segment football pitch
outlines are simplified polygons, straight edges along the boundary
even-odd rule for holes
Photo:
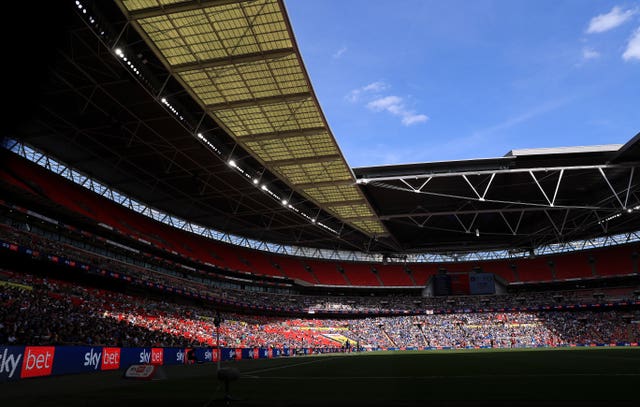
[[[216,364],[164,367],[158,380],[142,382],[122,379],[122,372],[112,372],[25,380],[0,384],[0,398],[3,406],[119,406],[123,405],[174,406],[258,405],[281,406],[308,405],[327,406],[402,405],[434,405],[439,406],[462,405],[561,405],[565,406],[600,405],[640,405],[640,348],[565,348],[560,349],[407,351],[311,356],[265,360],[234,361],[223,363],[223,367],[232,367],[239,370],[240,378],[230,384],[231,401],[225,400],[224,385],[216,379]]]

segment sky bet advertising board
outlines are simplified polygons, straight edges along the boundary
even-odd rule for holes
[[[179,348],[128,348],[89,346],[0,346],[0,382],[36,377],[115,370],[123,370],[132,365],[178,365],[188,363],[188,356],[189,349]],[[205,363],[210,362],[217,362],[219,356],[224,360],[261,359],[278,357],[290,355],[290,349],[246,348],[221,348],[219,353],[217,349],[208,348],[194,348],[195,362]],[[300,349],[298,354],[313,354],[313,349]]]

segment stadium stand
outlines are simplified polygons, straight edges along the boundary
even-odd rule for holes
[[[247,259],[247,263],[251,266],[251,271],[256,274],[268,275],[273,276],[284,277],[281,271],[275,267],[270,260],[264,253],[256,251],[252,253],[246,250],[245,253],[246,257],[241,257]]]
[[[446,264],[407,264],[410,274],[404,271],[400,265],[349,263],[340,263],[310,259],[301,260],[233,247],[221,242],[217,242],[162,224],[119,205],[19,157],[10,154],[0,175],[1,180],[30,194],[36,195],[89,218],[100,224],[106,225],[137,241],[147,242],[170,253],[177,254],[185,258],[231,270],[259,275],[294,278],[311,284],[343,286],[409,286],[424,287],[440,267],[452,267]],[[597,276],[615,276],[635,273],[637,259],[632,256],[638,250],[633,246],[614,249],[595,250],[590,254],[567,254],[559,256],[466,263],[457,263],[450,271],[470,272],[475,267],[498,275],[507,282],[531,282],[550,281],[556,279],[587,278],[593,276],[587,255],[593,256]],[[273,263],[280,264],[280,269],[274,267]],[[310,272],[305,269],[305,264],[310,267]],[[340,266],[345,272],[337,271]],[[372,267],[377,270],[377,274],[372,271]]]
[[[350,319],[283,318],[227,313],[221,329],[221,343],[226,346],[249,347],[255,346],[328,347],[339,345],[333,337],[342,336],[359,342],[368,349],[396,347],[401,348],[445,347],[527,347],[598,343],[603,344],[636,342],[640,337],[640,311],[636,308],[611,308],[597,311],[481,312]],[[62,345],[79,344],[100,346],[174,346],[213,345],[214,311],[193,305],[182,305],[83,286],[73,283],[5,270],[0,273],[0,345]]]
[[[370,264],[356,263],[339,263],[338,266],[342,268],[346,277],[351,284],[355,286],[377,286],[381,285],[379,280],[376,275],[372,272]]]
[[[414,283],[409,276],[402,265],[377,265],[373,267],[375,267],[381,280],[385,286],[414,286]]]
[[[551,270],[548,261],[550,261],[546,258],[526,259],[521,259],[514,262],[516,266],[516,271],[519,277],[519,281],[525,282],[538,281],[548,281],[552,280]]]
[[[297,259],[284,256],[272,256],[272,261],[274,264],[278,264],[280,268],[285,276],[295,280],[300,280],[308,283],[315,284],[320,283],[313,274],[305,269],[303,264]]]
[[[500,277],[507,282],[511,283],[517,280],[514,273],[514,269],[512,267],[513,262],[506,260],[508,261],[488,261],[473,263],[472,266],[477,267],[484,272],[492,273]]]
[[[605,250],[601,250],[595,251],[596,258],[595,263],[596,275],[605,276],[631,274],[638,271],[638,250],[631,246],[632,247],[618,247]]]
[[[306,263],[310,268],[320,284],[331,285],[337,285],[339,286],[350,285],[348,281],[345,278],[344,274],[338,271],[337,266],[335,263],[319,261],[313,261],[305,260]]]
[[[593,276],[592,268],[588,256],[582,253],[578,253],[576,254],[568,254],[550,257],[550,261],[552,261],[555,273],[555,277],[560,280],[565,279],[571,279],[588,278]]]
[[[433,264],[409,264],[408,267],[412,274],[414,279],[417,286],[425,286],[431,277],[437,273],[438,266]]]

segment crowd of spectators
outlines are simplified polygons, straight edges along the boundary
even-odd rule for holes
[[[599,310],[461,313],[339,319],[292,318],[224,313],[219,332],[221,345],[229,347],[340,347],[346,338],[366,349],[444,347],[518,347],[602,343],[633,342],[640,340],[640,309],[629,307]],[[93,345],[116,346],[216,346],[215,310],[189,305],[182,305],[98,289],[11,271],[1,271],[0,276],[0,345]]]
[[[288,294],[235,289],[216,285],[214,281],[184,273],[141,266],[127,261],[126,256],[106,256],[66,243],[51,240],[39,235],[5,225],[0,225],[0,238],[18,244],[53,255],[69,258],[105,270],[116,272],[121,276],[126,276],[138,284],[147,285],[161,285],[193,294],[207,295],[219,303],[234,303],[239,306],[249,306],[263,308],[276,308],[303,313],[340,312],[354,314],[397,313],[422,313],[429,309],[439,312],[454,311],[458,313],[490,309],[497,310],[516,307],[537,307],[601,303],[612,301],[635,301],[639,287],[632,286],[613,289],[579,289],[568,291],[556,291],[530,292],[518,294],[445,297],[421,297],[402,295],[368,296],[328,296]]]

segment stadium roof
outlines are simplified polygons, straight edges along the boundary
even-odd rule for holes
[[[14,136],[71,166],[144,203],[202,225],[254,239],[292,245],[389,253],[466,251],[500,249],[525,250],[540,245],[640,230],[640,171],[640,135],[621,145],[525,150],[513,150],[504,157],[349,169],[325,120],[298,51],[282,0],[231,1],[221,0],[204,1],[118,0],[113,2],[75,1],[76,7],[40,5],[30,10],[35,26],[41,27],[42,54],[32,53],[33,47],[19,44],[11,69],[15,69],[14,80],[22,85],[16,98],[29,115],[15,116]]]
[[[624,145],[520,150],[514,150],[498,158],[359,168],[354,169],[358,181],[393,237],[402,243],[404,251],[418,251],[425,250],[438,252],[503,249],[525,250],[546,244],[557,243],[640,229],[640,200],[638,174],[639,156],[623,154],[637,147],[639,140],[637,136]]]
[[[296,191],[333,215],[370,236],[387,234],[354,182],[354,178],[328,126],[313,90],[294,38],[282,0],[232,1],[197,1],[117,0],[118,4],[163,64],[208,113],[246,150]]]

